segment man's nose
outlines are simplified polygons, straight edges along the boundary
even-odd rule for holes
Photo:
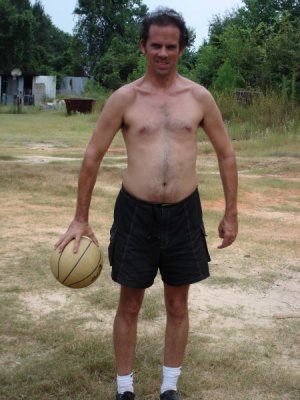
[[[165,46],[162,46],[159,50],[158,56],[159,55],[161,57],[167,57],[168,55],[168,54],[167,50]]]

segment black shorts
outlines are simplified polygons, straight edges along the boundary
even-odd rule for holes
[[[185,199],[175,204],[160,204],[150,203],[136,198],[122,188],[116,200],[114,215],[114,221],[110,233],[110,242],[108,251],[110,264],[112,268],[112,280],[126,286],[136,288],[146,288],[152,285],[159,269],[163,282],[170,285],[185,285],[197,282],[208,277],[209,273],[208,263],[210,258],[206,242],[199,193],[197,189]]]

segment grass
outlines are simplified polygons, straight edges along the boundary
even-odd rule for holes
[[[146,293],[146,295],[144,299],[143,306],[141,314],[141,318],[145,320],[150,320],[150,321],[154,320],[158,318],[162,315],[164,308],[163,301],[161,295],[161,291],[159,290],[155,290],[148,293]]]
[[[249,274],[243,277],[239,277],[239,278],[228,275],[219,275],[217,271],[214,277],[207,281],[208,285],[220,287],[234,287],[239,288],[243,290],[247,290],[251,289],[260,291],[267,289],[274,284],[276,280],[280,278],[279,274],[271,271],[266,271],[268,272],[263,272],[259,274]]]
[[[111,281],[107,257],[107,248],[114,204],[126,158],[125,153],[109,153],[105,158],[94,193],[90,218],[105,256],[104,268],[99,278],[91,287],[81,290],[71,290],[57,283],[50,271],[49,258],[53,244],[69,224],[74,212],[78,172],[85,147],[97,118],[96,114],[67,116],[61,112],[36,112],[31,114],[12,115],[1,114],[0,137],[1,248],[0,269],[0,382],[0,398],[7,400],[27,399],[102,400],[113,399],[115,394],[112,326],[120,288]],[[299,283],[299,223],[299,158],[296,150],[299,143],[299,133],[283,135],[275,129],[263,135],[234,140],[240,171],[240,233],[235,245],[225,250],[218,250],[217,226],[222,215],[222,190],[217,171],[217,163],[211,147],[199,133],[199,159],[198,174],[211,256],[211,278],[190,289],[190,334],[180,387],[183,400],[297,400],[300,395],[297,352],[299,325],[299,311],[297,307],[297,290]],[[162,285],[158,276],[154,286],[146,292],[140,317],[136,359],[134,366],[138,399],[157,400],[160,384],[165,320]],[[64,157],[68,159],[41,163],[20,159],[36,156]],[[119,149],[125,147],[121,135],[117,135],[111,147]],[[236,133],[241,125],[234,121]]]

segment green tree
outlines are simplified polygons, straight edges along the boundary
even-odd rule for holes
[[[139,56],[137,64],[132,72],[129,74],[128,79],[129,82],[136,80],[145,74],[146,68],[146,61],[145,56],[141,53]]]
[[[287,13],[283,17],[280,23],[280,28],[278,33],[273,32],[268,39],[266,49],[266,64],[268,80],[268,87],[279,91],[283,90],[290,97],[299,101],[300,99],[300,73],[299,69],[300,61],[300,33],[299,28],[294,25],[294,19],[290,20],[291,14]],[[297,19],[300,25],[300,18]]]
[[[29,10],[31,9],[31,5],[29,0],[10,0],[11,5],[13,5],[17,10],[21,11],[25,10]]]
[[[241,77],[232,66],[229,60],[230,59],[226,59],[224,63],[218,70],[215,78],[213,81],[213,88],[218,91],[228,93],[232,92],[239,87],[241,87],[242,83],[242,79]]]
[[[45,14],[44,8],[40,1],[36,1],[32,8],[32,13],[35,19],[36,27],[35,55],[40,73],[62,75],[71,68],[68,67],[73,65],[73,60],[74,56],[70,50],[71,42],[71,35],[65,33],[53,25],[53,24],[49,16]]]
[[[239,9],[238,15],[241,20],[248,28],[254,29],[261,23],[262,23],[268,26],[272,25],[274,20],[280,11],[281,5],[280,7],[281,0],[244,0],[245,6]]]
[[[108,88],[114,90],[120,87],[123,83],[128,81],[129,76],[137,66],[139,58],[139,50],[136,43],[126,42],[117,34],[112,40],[109,48],[103,56],[95,68],[95,78],[102,81],[103,85]]]
[[[34,48],[33,44],[35,28],[35,21],[30,9],[30,3],[28,8],[28,2],[19,2],[4,0],[0,0],[0,70],[4,73],[10,73],[11,69],[17,66],[23,68],[31,68],[31,61],[33,56]],[[18,3],[18,7],[22,7],[20,3],[24,3],[24,9],[20,12],[14,3]],[[28,42],[25,41],[27,37]]]
[[[194,44],[196,37],[195,29],[188,27],[189,35],[189,44],[187,48],[186,47],[182,56],[179,61],[178,68],[179,73],[183,75],[188,78],[193,79],[194,77],[194,70],[196,63],[196,54],[194,50]]]
[[[199,49],[197,55],[196,53],[196,58],[195,67],[193,71],[193,79],[208,88],[211,86],[213,79],[222,63],[222,55],[218,48],[212,45],[205,42]]]
[[[300,2],[292,0],[244,0],[244,5],[238,9],[234,10],[222,17],[218,16],[214,17],[210,25],[208,41],[201,46],[198,52],[194,75],[195,79],[208,87],[217,82],[220,83],[220,74],[225,77],[230,65],[239,78],[244,87],[260,89],[266,92],[270,90],[284,93],[294,99],[300,99],[300,74],[299,70],[300,40],[299,34],[300,18]]]
[[[115,80],[114,86],[118,85],[118,80],[117,75],[121,74],[119,79],[123,80],[122,75],[127,76],[133,70],[136,65],[131,60],[127,61],[123,55],[124,51],[121,51],[120,58],[124,60],[120,62],[114,59],[117,57],[116,51],[120,48],[119,44],[123,42],[123,46],[127,47],[131,44],[138,48],[139,36],[139,23],[141,19],[147,12],[147,7],[143,5],[141,0],[79,0],[74,12],[78,17],[78,21],[75,28],[75,37],[83,43],[82,48],[84,52],[82,56],[87,74],[94,77],[105,85]],[[138,49],[132,57],[137,62]],[[113,70],[108,68],[114,58],[112,66]],[[130,58],[129,53],[127,53],[127,58]],[[120,68],[119,72],[114,68]],[[113,78],[107,78],[111,74]],[[104,57],[106,51],[108,54]]]
[[[20,67],[24,73],[39,74],[48,74],[63,75],[65,71],[72,72],[72,67],[76,66],[73,61],[75,57],[71,50],[71,36],[61,31],[52,24],[50,17],[45,14],[44,9],[40,1],[36,1],[32,6],[28,0],[0,0],[0,72],[9,74],[13,67]]]

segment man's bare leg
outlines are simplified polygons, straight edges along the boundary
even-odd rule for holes
[[[137,328],[138,315],[142,304],[145,290],[143,289],[130,288],[125,286],[121,286],[119,305],[117,311],[114,323],[114,331],[113,333],[117,375],[126,375],[132,372],[135,350],[136,346]]]
[[[170,367],[178,367],[182,365],[184,355],[188,337],[189,326],[188,307],[187,305],[188,301],[188,297],[189,285],[181,286],[172,286],[164,284],[165,303],[166,307],[167,319],[165,339],[164,365]]]
[[[167,320],[165,338],[164,367],[163,365],[163,379],[161,387],[161,394],[160,399],[169,398],[170,394],[175,399],[179,399],[177,392],[177,382],[181,372],[181,367],[187,342],[189,327],[188,308],[187,304],[188,298],[189,285],[181,286],[172,286],[165,284],[164,287],[166,312],[167,314]]]

